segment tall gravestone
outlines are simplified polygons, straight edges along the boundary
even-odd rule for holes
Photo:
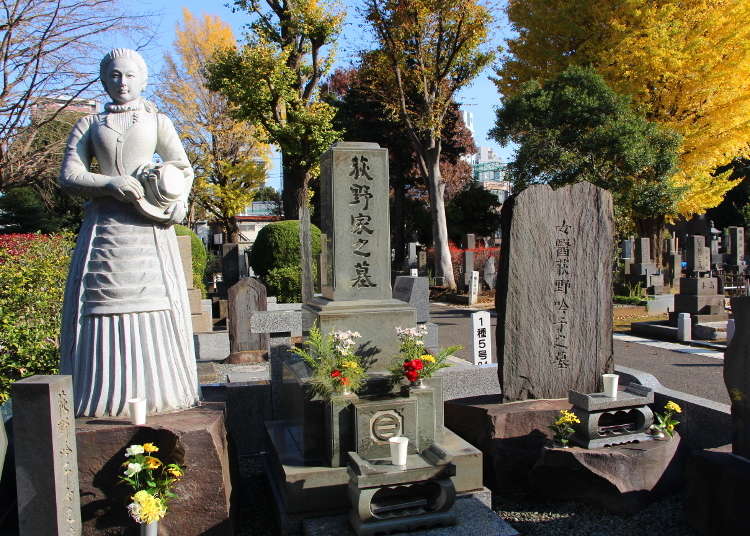
[[[496,295],[498,372],[504,401],[567,397],[569,389],[589,393],[600,390],[602,373],[611,372],[613,366],[611,268],[614,229],[611,193],[586,182],[554,190],[546,185],[532,186],[506,201],[502,211],[503,247],[498,274]]]
[[[727,264],[734,269],[740,269],[744,268],[745,262],[745,248],[744,227],[736,227],[729,227],[729,254]]]
[[[321,275],[322,296],[313,298],[303,305],[303,317],[306,328],[316,321],[324,333],[334,330],[352,330],[361,332],[362,349],[372,358],[371,371],[386,371],[394,356],[398,354],[399,344],[395,332],[395,327],[410,327],[416,324],[415,310],[405,303],[392,297],[391,276],[389,209],[389,183],[387,150],[376,143],[356,142],[339,142],[321,157],[321,227],[326,236],[326,273]]]
[[[73,388],[71,376],[53,376],[34,376],[20,380],[12,386],[14,439],[20,534],[54,536],[82,534],[75,427],[73,408]]]
[[[735,333],[725,352],[724,365],[724,380],[730,397],[733,428],[732,453],[750,460],[750,296],[732,298],[731,303],[735,321]]]
[[[268,350],[268,334],[251,333],[250,329],[251,317],[255,312],[267,310],[267,291],[265,285],[255,278],[243,278],[229,289],[228,295],[229,307],[228,311],[230,348],[232,354],[249,351]]]
[[[698,276],[705,273],[710,272],[711,267],[710,248],[705,246],[705,237],[701,235],[692,235],[687,237],[687,270],[689,275]]]

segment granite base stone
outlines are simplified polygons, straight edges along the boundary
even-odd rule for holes
[[[194,333],[195,356],[198,361],[222,361],[230,355],[230,344],[228,331],[217,331],[202,333]]]
[[[455,357],[449,357],[448,361],[452,366],[440,370],[437,374],[442,378],[443,401],[490,395],[500,396],[500,384],[498,379],[496,363],[480,366],[473,365],[462,359]]]
[[[518,532],[494,512],[483,498],[472,494],[458,497],[454,506],[453,511],[458,519],[458,524],[451,526],[405,532],[393,532],[392,535],[429,536],[519,536]],[[308,519],[303,522],[303,535],[308,536],[329,536],[333,535],[348,536],[356,536],[349,524],[347,515],[339,515],[318,518]]]
[[[126,506],[133,491],[126,486],[118,484],[126,449],[129,445],[150,442],[159,447],[158,458],[165,463],[178,463],[187,467],[184,478],[175,485],[174,490],[178,497],[169,504],[169,514],[159,523],[159,536],[234,535],[234,528],[230,513],[230,498],[232,490],[230,475],[230,461],[224,415],[226,407],[221,403],[205,403],[200,407],[168,414],[149,416],[146,425],[134,426],[126,419],[101,419],[79,418],[76,422],[83,536],[138,535],[138,527],[127,514]]]

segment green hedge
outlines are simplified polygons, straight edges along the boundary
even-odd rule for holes
[[[267,225],[260,230],[251,250],[250,263],[256,275],[262,279],[267,288],[269,296],[276,296],[280,303],[301,302],[301,263],[299,233],[299,220],[286,220]],[[320,253],[320,231],[316,226],[311,225],[312,253],[315,260]],[[313,262],[313,270],[315,274],[317,264]]]
[[[206,291],[205,282],[206,276],[205,272],[208,259],[208,255],[205,247],[202,241],[197,234],[185,226],[177,224],[173,226],[177,236],[191,236],[193,283],[194,288],[201,290],[202,297],[206,298]]]
[[[59,337],[64,290],[73,242],[70,235],[11,234],[0,236],[0,404],[10,396],[10,385],[18,379],[37,374],[57,374],[59,365]]]

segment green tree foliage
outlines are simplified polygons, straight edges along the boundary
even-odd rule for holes
[[[77,231],[82,219],[82,202],[61,192],[55,194],[56,199],[54,208],[50,209],[44,202],[41,195],[34,189],[30,187],[18,187],[10,189],[0,196],[0,228],[3,232],[22,233],[56,233],[64,230]]]
[[[235,10],[246,11],[252,20],[247,27],[247,43],[240,49],[229,49],[219,52],[207,67],[209,88],[222,93],[237,108],[233,116],[262,128],[268,142],[279,146],[283,157],[283,195],[284,213],[287,218],[298,218],[301,205],[307,202],[307,187],[310,179],[316,174],[319,158],[338,138],[338,133],[331,125],[335,110],[319,98],[319,85],[332,63],[334,41],[340,31],[342,16],[325,0],[290,0],[283,2],[272,0],[234,0]]]
[[[191,242],[192,269],[193,275],[193,288],[200,289],[203,297],[207,296],[205,284],[206,274],[206,269],[208,261],[208,254],[202,241],[197,234],[185,226],[177,224],[174,229],[177,236],[190,236]]]
[[[542,85],[535,81],[527,83],[519,94],[505,100],[497,113],[496,125],[489,134],[504,145],[515,141],[519,146],[508,170],[516,191],[539,182],[556,187],[584,180],[612,191],[616,203],[627,208],[641,236],[661,237],[667,217],[675,214],[683,190],[672,185],[669,179],[675,173],[680,136],[674,132],[647,120],[633,109],[629,98],[615,93],[593,69],[572,66]]]
[[[446,206],[447,219],[452,223],[449,229],[449,236],[454,242],[459,243],[465,234],[472,233],[484,236],[491,236],[500,228],[500,216],[499,211],[501,204],[496,195],[482,187],[477,183],[471,183],[468,187],[461,191]]]
[[[296,220],[285,220],[267,225],[260,230],[251,250],[250,263],[253,270],[261,279],[267,287],[269,295],[274,295],[282,302],[297,302],[301,300],[301,261],[299,232],[300,222]],[[311,226],[311,246],[313,258],[317,259],[321,251],[320,238],[321,234],[319,229],[315,226]]]
[[[72,237],[65,235],[49,235],[9,234],[0,236],[0,404],[9,397],[10,385],[18,379],[36,374],[54,374],[58,372],[60,323],[65,283],[69,262],[70,251],[73,246]]]

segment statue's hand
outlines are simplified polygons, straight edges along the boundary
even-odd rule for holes
[[[178,201],[170,208],[169,217],[167,223],[171,224],[180,223],[184,220],[187,214],[187,209],[186,204],[182,201]]]
[[[129,202],[138,200],[144,196],[144,191],[142,185],[136,178],[129,176],[112,176],[105,187],[109,194],[121,201]]]

